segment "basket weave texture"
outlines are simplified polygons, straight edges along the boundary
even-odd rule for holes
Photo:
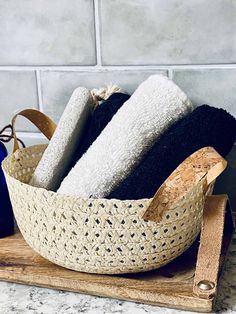
[[[102,199],[83,199],[71,196],[60,195],[56,193],[27,185],[47,145],[37,145],[18,150],[3,161],[3,168],[7,182],[16,220],[22,234],[27,242],[34,250],[47,259],[66,268],[84,272],[110,274],[136,272],[140,272],[154,269],[164,265],[174,259],[189,247],[200,232],[205,196],[204,180],[200,180],[177,207],[166,211],[160,222],[145,221],[142,217],[153,199],[132,200],[126,201]]]

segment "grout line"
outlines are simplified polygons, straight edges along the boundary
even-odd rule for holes
[[[101,52],[101,45],[100,28],[100,22],[99,9],[99,5],[98,0],[94,0],[94,18],[95,36],[96,49],[97,65],[99,67],[101,67],[102,63]]]
[[[17,131],[17,135],[20,137],[21,136],[31,138],[44,139],[45,137],[42,133],[38,132],[31,132]],[[10,135],[10,132],[6,132],[4,133]],[[236,142],[235,141],[234,146],[236,146]]]
[[[168,69],[168,75],[169,79],[173,80],[173,70],[172,69]]]
[[[38,70],[36,70],[36,78],[37,88],[38,100],[39,110],[43,112],[43,108],[42,95],[41,80],[40,71]]]
[[[0,65],[0,71],[29,71],[42,70],[47,71],[45,70],[58,71],[92,71],[96,72],[103,71],[109,71],[132,70],[185,70],[214,69],[236,69],[236,64],[208,64],[210,65],[205,64],[177,65],[112,65],[102,66],[100,63],[94,66],[72,65],[64,66],[66,65],[52,65],[44,66],[46,65],[30,66],[19,65],[17,66],[6,66]],[[100,55],[100,51],[98,48],[98,52]],[[102,62],[98,59],[98,63]],[[101,58],[101,55],[98,57]]]

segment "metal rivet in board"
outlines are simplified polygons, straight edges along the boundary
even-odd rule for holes
[[[199,281],[197,285],[199,289],[207,291],[208,290],[210,290],[214,288],[215,286],[216,285],[212,282],[207,280],[201,280],[203,281]]]

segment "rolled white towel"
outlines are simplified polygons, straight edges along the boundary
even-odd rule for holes
[[[57,127],[35,171],[31,179],[30,184],[36,187],[39,187],[55,191],[59,186],[66,173],[68,167],[79,142],[85,124],[92,111],[93,106],[93,102],[91,94],[89,90],[83,87],[77,87],[74,91],[61,117]]]
[[[58,193],[62,194],[73,195],[80,197],[90,197],[99,198],[106,197],[119,183],[125,179],[147,151],[151,148],[154,143],[166,129],[176,121],[184,116],[192,110],[192,104],[183,91],[170,80],[166,77],[158,75],[153,75],[141,84],[134,93],[129,100],[125,102],[92,145],[71,170],[60,186]]]

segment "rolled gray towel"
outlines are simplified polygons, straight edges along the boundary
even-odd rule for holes
[[[76,149],[79,144],[83,129],[87,120],[91,114],[93,106],[93,102],[91,94],[89,90],[83,87],[77,87],[74,91],[61,117],[55,132],[48,145],[30,181],[30,184],[36,187],[44,188],[49,190],[56,191],[67,171],[73,157]]]

